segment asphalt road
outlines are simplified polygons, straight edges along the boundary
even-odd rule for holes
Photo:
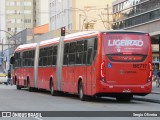
[[[44,91],[36,92],[29,92],[25,89],[21,90],[16,90],[16,86],[7,86],[3,84],[0,84],[0,111],[160,111],[160,104],[133,100],[131,102],[127,103],[117,102],[115,99],[111,98],[96,99],[92,101],[84,101],[84,102],[79,100],[78,96],[77,96],[66,94],[62,96],[51,96],[49,92]],[[25,119],[34,120],[36,119],[41,120],[53,120],[53,118],[36,118],[30,117],[32,118],[22,118],[25,120]],[[82,118],[84,119],[104,119],[106,118],[98,117],[92,117],[94,118],[88,117]],[[122,119],[124,120],[129,118],[124,117],[126,118],[121,117],[120,119]],[[67,117],[67,119],[73,119],[73,117]],[[119,119],[119,118],[116,118],[112,117],[109,119]],[[76,119],[82,119],[81,117],[76,117]],[[64,119],[59,117],[55,119]],[[19,120],[16,118],[10,118],[12,119]],[[136,118],[137,120],[140,118]],[[2,119],[1,117],[0,120]]]

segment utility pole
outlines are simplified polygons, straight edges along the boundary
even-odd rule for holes
[[[81,32],[81,14],[79,14],[79,29]]]
[[[3,64],[3,38],[1,42],[2,42],[2,49],[1,54],[1,58],[2,66],[1,64],[2,71],[4,71]]]
[[[107,3],[107,29],[109,30],[110,29],[109,22],[109,5]]]
[[[159,38],[158,42],[159,46],[159,52],[158,53],[159,57],[158,61],[160,61],[160,60],[160,34],[158,40]]]

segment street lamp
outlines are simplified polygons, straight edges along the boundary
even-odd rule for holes
[[[11,44],[7,43],[9,44],[4,44],[3,42],[3,38],[2,40],[2,55],[1,53],[2,57],[2,69],[4,69],[3,66],[3,60],[4,56],[3,55],[3,45],[8,45],[8,49],[10,52],[9,45],[14,45],[12,44]],[[1,31],[6,33],[10,35],[11,37],[9,38],[14,38],[15,44],[15,48],[17,44],[16,43],[16,37],[12,35],[12,34],[7,31],[3,30],[0,30]],[[10,53],[9,51],[8,53]],[[8,40],[9,40],[9,39],[8,38]]]
[[[16,37],[15,37],[10,33],[9,32],[4,30],[0,30],[1,31],[2,31],[10,35],[12,39],[13,36],[15,43],[15,47],[16,45]],[[8,43],[8,45],[9,45],[9,44]]]

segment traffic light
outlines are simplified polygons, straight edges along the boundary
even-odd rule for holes
[[[61,27],[61,36],[65,36],[65,27]]]

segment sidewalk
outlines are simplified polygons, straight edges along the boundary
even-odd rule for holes
[[[154,80],[152,83],[152,94],[160,94],[160,86],[158,89],[156,86],[156,82]]]

